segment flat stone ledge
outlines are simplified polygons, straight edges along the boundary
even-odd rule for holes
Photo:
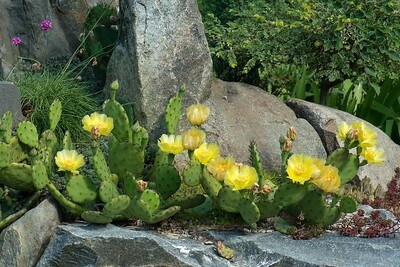
[[[308,240],[294,240],[289,237],[276,232],[264,234],[248,234],[240,232],[226,232],[212,231],[204,233],[205,237],[213,241],[221,241],[226,245],[234,249],[236,255],[231,262],[218,256],[213,245],[206,245],[199,241],[187,238],[173,238],[161,235],[154,231],[132,230],[111,225],[100,226],[85,224],[60,225],[37,266],[43,267],[62,266],[230,266],[243,267],[266,266],[365,266],[399,266],[398,261],[400,257],[400,238],[378,238],[370,239],[347,237],[334,233],[328,233],[321,237]]]

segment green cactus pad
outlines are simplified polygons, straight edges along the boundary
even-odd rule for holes
[[[4,141],[5,143],[9,143],[10,141],[11,136],[12,132],[12,113],[9,111],[8,111],[3,114],[0,124],[0,141]]]
[[[156,212],[158,210],[160,202],[160,199],[158,195],[155,191],[148,189],[141,193],[140,199],[144,201],[147,205],[149,209],[152,214]]]
[[[63,149],[69,150],[73,150],[74,148],[73,141],[72,143],[71,133],[68,131],[66,131],[64,135],[62,143],[63,147]]]
[[[36,189],[39,190],[43,189],[50,181],[47,174],[46,167],[42,161],[36,161],[34,166],[32,168],[32,175],[33,183]]]
[[[112,222],[112,218],[106,215],[101,212],[95,211],[86,211],[82,213],[81,216],[85,221],[98,224],[103,224],[110,223]]]
[[[1,142],[0,143],[0,169],[5,167],[9,165],[11,158],[11,154],[10,147],[8,144]]]
[[[36,190],[33,184],[32,177],[32,169],[29,165],[21,163],[12,163],[6,167],[0,169],[0,183],[5,185],[16,190],[31,192]]]
[[[261,220],[265,220],[265,219],[277,216],[280,213],[281,209],[274,201],[268,200],[264,200],[266,201],[263,201],[256,203],[259,209],[260,213],[260,218]]]
[[[128,175],[123,179],[124,187],[124,192],[129,196],[132,198],[136,197],[136,196],[138,193],[137,189],[137,185],[135,177],[132,175]]]
[[[54,131],[60,119],[62,111],[62,106],[61,101],[57,99],[58,100],[53,101],[53,102],[50,107],[49,118],[50,126],[50,130],[53,131]]]
[[[330,226],[331,225],[338,221],[341,215],[341,213],[339,207],[328,207],[323,217],[316,221],[316,223],[323,226],[324,227]]]
[[[203,173],[202,166],[198,160],[194,158],[192,158],[186,167],[183,173],[183,180],[187,186],[195,186],[200,184],[201,182],[202,177]]]
[[[256,223],[259,221],[260,217],[260,212],[256,204],[253,202],[247,199],[242,199],[239,204],[239,210],[242,217],[250,226],[254,228],[256,227]]]
[[[110,174],[109,179],[109,180],[115,184],[116,185],[118,185],[119,179],[118,175],[114,174]]]
[[[217,198],[217,202],[220,207],[224,210],[228,212],[236,213],[240,212],[239,210],[239,206],[241,199],[242,201],[242,196],[239,191],[234,191],[228,187],[224,187],[219,190],[219,192]]]
[[[62,207],[63,207],[69,212],[74,215],[80,216],[82,213],[86,211],[86,209],[75,203],[71,201],[64,197],[54,185],[51,182],[47,184],[47,188],[52,195]]]
[[[128,173],[132,173],[136,177],[140,177],[141,174],[144,168],[144,151],[140,147],[133,143],[118,143],[111,148],[109,152],[109,164],[111,172],[116,174],[120,177],[124,177]]]
[[[33,123],[26,121],[27,122],[22,122],[18,124],[16,132],[17,132],[18,139],[23,143],[29,146],[37,148],[39,143],[38,140],[38,133],[36,127]]]
[[[112,199],[112,200],[105,204],[104,208],[103,209],[103,214],[107,216],[113,217],[122,213],[129,205],[131,200],[129,196],[125,195],[121,195],[117,197]]]
[[[152,214],[146,202],[140,199],[132,199],[129,205],[126,210],[125,209],[123,215],[128,218],[136,217],[146,222],[151,220]]]
[[[206,200],[206,196],[199,194],[195,195],[191,195],[184,197],[175,197],[169,201],[168,201],[161,207],[164,208],[168,208],[172,206],[180,206],[182,210],[183,209],[191,209],[199,206],[203,204]]]
[[[100,200],[106,203],[110,202],[112,199],[117,197],[121,194],[119,194],[117,186],[111,181],[109,180],[104,180],[106,181],[102,181],[100,186],[99,189],[99,194]]]
[[[108,137],[108,147],[110,151],[115,145],[119,143],[118,141],[113,134],[110,134]]]
[[[283,184],[276,190],[276,191],[274,195],[274,200],[277,205],[283,207],[288,206],[294,204],[298,202],[303,198],[307,191],[305,185],[298,184],[298,183],[287,182]]]
[[[20,143],[17,137],[16,138],[15,136],[11,138],[9,143],[10,151],[10,162],[14,162],[17,163],[22,161],[28,157],[28,155],[23,148]]]
[[[175,134],[177,131],[178,125],[182,111],[182,100],[183,92],[185,91],[185,87],[182,85],[179,89],[178,95],[170,99],[165,112],[165,120],[167,128],[168,133],[171,134]]]
[[[213,177],[210,174],[205,167],[203,170],[203,177],[201,181],[202,186],[205,192],[209,195],[211,199],[216,200],[219,192],[222,187],[221,183],[218,181]]]
[[[309,222],[314,223],[318,222],[319,219],[323,218],[327,209],[327,206],[323,195],[320,191],[314,190],[309,190],[303,198],[299,203],[298,206],[300,210],[304,213],[304,216],[305,220]]]
[[[88,178],[82,175],[75,175],[77,176],[72,176],[69,180],[66,186],[66,190],[68,195],[72,200],[73,201],[80,204],[83,203],[89,202],[95,200],[97,196],[97,188],[95,184]]]
[[[158,166],[154,173],[154,177],[155,187],[156,191],[165,199],[166,199],[175,193],[180,187],[181,183],[181,179],[179,173],[174,166],[167,164],[159,166]]]
[[[341,212],[347,213],[351,213],[357,211],[358,205],[358,203],[352,197],[348,196],[344,196],[341,200],[340,202],[340,206],[339,208]]]
[[[152,224],[157,223],[163,221],[171,217],[180,211],[181,208],[178,206],[174,206],[167,209],[159,211],[151,216],[151,220],[147,221],[144,222]]]
[[[93,162],[94,168],[100,180],[103,181],[108,180],[111,174],[106,162],[103,152],[98,148],[95,148],[93,152]]]
[[[274,229],[279,232],[287,235],[293,232],[298,230],[297,228],[285,220],[279,217],[277,217],[274,222]]]
[[[130,129],[130,126],[129,119],[124,109],[117,101],[113,100],[107,100],[104,104],[104,113],[108,116],[113,118],[114,127],[112,131],[112,133],[116,139],[120,142],[127,142],[131,140],[132,138],[132,133]]]
[[[339,169],[339,175],[341,179],[341,185],[345,184],[349,182],[356,177],[359,167],[359,161],[357,157],[349,152],[346,148],[342,148],[335,150],[327,159],[327,163],[332,165]]]

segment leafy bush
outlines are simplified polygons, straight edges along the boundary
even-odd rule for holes
[[[321,90],[321,102],[325,102],[328,90],[347,79],[364,82],[383,81],[386,77],[393,78],[397,77],[400,64],[400,1],[394,0],[339,1],[313,0],[270,1],[256,0],[249,1],[227,0],[218,5],[213,0],[202,0],[199,4],[204,17],[207,36],[214,62],[214,67],[218,76],[226,80],[242,81],[257,85],[277,94],[289,94],[294,86],[303,66],[307,66],[312,80],[316,82]]]
[[[59,99],[63,107],[63,111],[61,119],[56,130],[58,136],[62,136],[65,131],[69,130],[75,140],[81,140],[87,136],[83,130],[81,120],[84,115],[89,114],[100,109],[99,105],[95,99],[87,93],[87,89],[85,83],[80,83],[75,79],[68,76],[68,73],[62,73],[56,74],[46,71],[39,73],[27,73],[22,76],[16,81],[16,85],[20,88],[23,107],[24,115],[37,126],[39,132],[41,132],[49,127],[48,115],[50,106],[55,99]]]

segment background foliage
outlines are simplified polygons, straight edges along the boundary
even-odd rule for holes
[[[400,123],[400,103],[399,99],[400,85],[398,81],[400,70],[400,0],[394,0],[277,0],[273,1],[257,0],[199,0],[199,8],[203,17],[206,33],[214,63],[214,73],[220,78],[227,81],[240,81],[258,86],[284,99],[291,97],[295,97],[320,103],[346,111],[371,122],[383,130],[399,143]]]

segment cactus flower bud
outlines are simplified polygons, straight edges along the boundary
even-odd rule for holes
[[[112,82],[110,86],[111,90],[117,91],[119,88],[119,84],[118,80],[116,80]]]
[[[270,193],[272,189],[271,187],[267,185],[263,185],[261,190],[262,194],[265,194],[266,195]]]
[[[148,183],[142,180],[138,180],[137,183],[137,190],[140,192],[142,192],[146,190],[148,185]]]
[[[289,151],[287,152],[291,151],[292,147],[292,142],[290,138],[286,138],[284,143],[283,148],[284,151]]]
[[[193,128],[182,134],[183,144],[184,149],[189,150],[194,150],[198,148],[205,141],[206,135],[203,131]]]
[[[187,108],[186,113],[188,121],[193,125],[200,125],[204,123],[208,118],[210,113],[210,109],[207,107],[203,105],[199,104],[195,105],[192,105]]]
[[[287,139],[288,137],[291,141],[295,141],[297,134],[297,133],[294,127],[292,126],[290,127],[289,128],[287,134]]]

